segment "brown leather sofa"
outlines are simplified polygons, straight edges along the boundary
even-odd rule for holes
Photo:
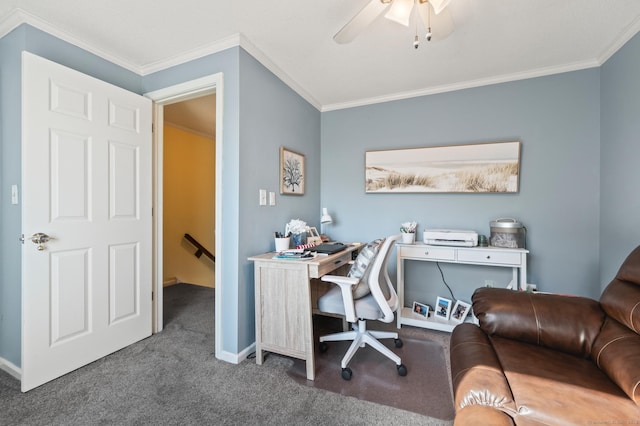
[[[521,292],[504,289],[478,288],[472,296],[473,311],[479,321],[479,326],[467,323],[456,326],[451,337],[451,366],[456,410],[455,425],[542,425],[640,425],[640,246],[626,259],[616,276],[597,301],[581,297]]]

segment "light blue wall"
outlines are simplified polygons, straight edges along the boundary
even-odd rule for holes
[[[21,67],[20,52],[25,44],[24,29],[20,28],[0,39],[0,241],[0,356],[18,366],[20,365],[20,354],[21,308],[20,303],[21,287],[20,256],[21,246],[18,239],[21,232],[20,205],[11,205],[10,189],[13,184],[20,186],[20,155],[21,147],[20,112],[21,106],[20,73]]]
[[[345,240],[367,240],[397,232],[402,221],[414,220],[419,223],[419,237],[424,228],[471,229],[488,236],[490,220],[501,217],[512,217],[522,221],[528,230],[526,246],[530,249],[528,282],[537,284],[541,290],[598,296],[600,291],[598,247],[599,211],[599,116],[600,112],[599,69],[591,69],[569,73],[324,113],[322,119],[322,205],[332,211],[337,223],[329,229],[332,236]],[[412,147],[421,147],[512,140],[522,141],[520,190],[518,194],[366,194],[364,190],[364,151]],[[505,286],[510,279],[510,270],[441,264],[448,283],[453,286],[456,297],[468,300],[475,287],[484,285],[485,278]],[[437,295],[449,296],[435,265],[411,261],[407,266],[407,303],[416,300],[433,303]]]
[[[247,307],[239,317],[238,338],[241,346],[255,342],[253,264],[245,260],[248,256],[274,250],[273,232],[282,231],[289,220],[298,218],[319,229],[320,209],[320,112],[304,100],[247,53],[243,51],[240,57],[240,179],[240,210],[239,251],[240,267],[238,279],[238,306]],[[279,195],[279,149],[281,145],[305,155],[305,194],[301,196]],[[276,192],[276,206],[258,206],[258,189]]]
[[[600,225],[601,241],[600,250],[601,272],[601,282],[604,287],[612,280],[621,264],[631,250],[640,245],[640,197],[639,193],[640,173],[640,35],[637,35],[603,65],[601,72],[601,123],[602,128],[601,143],[601,221]]]

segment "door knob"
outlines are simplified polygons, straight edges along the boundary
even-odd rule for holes
[[[42,251],[45,249],[44,243],[48,242],[51,238],[47,234],[41,233],[36,233],[32,235],[31,240],[34,244],[37,244],[37,250]]]

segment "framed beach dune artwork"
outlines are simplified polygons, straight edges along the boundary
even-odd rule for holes
[[[368,151],[365,154],[365,189],[367,193],[517,193],[519,189],[520,159],[520,141],[447,146]]]

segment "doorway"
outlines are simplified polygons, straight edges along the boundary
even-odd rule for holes
[[[215,287],[215,354],[216,358],[222,359],[222,332],[223,326],[221,302],[223,257],[221,225],[222,221],[222,156],[223,134],[222,130],[223,102],[222,72],[145,94],[149,98],[154,101],[154,203],[154,277],[153,332],[157,333],[163,329],[163,294],[164,274],[163,270],[164,214],[164,193],[163,182],[164,172],[163,168],[164,158],[163,142],[164,138],[165,106],[210,95],[215,95],[215,219],[214,234],[216,261],[214,277]]]
[[[215,94],[210,94],[170,104],[164,105],[163,142],[164,161],[163,169],[163,286],[182,283],[214,288],[215,284],[215,255],[214,251],[215,231]]]

